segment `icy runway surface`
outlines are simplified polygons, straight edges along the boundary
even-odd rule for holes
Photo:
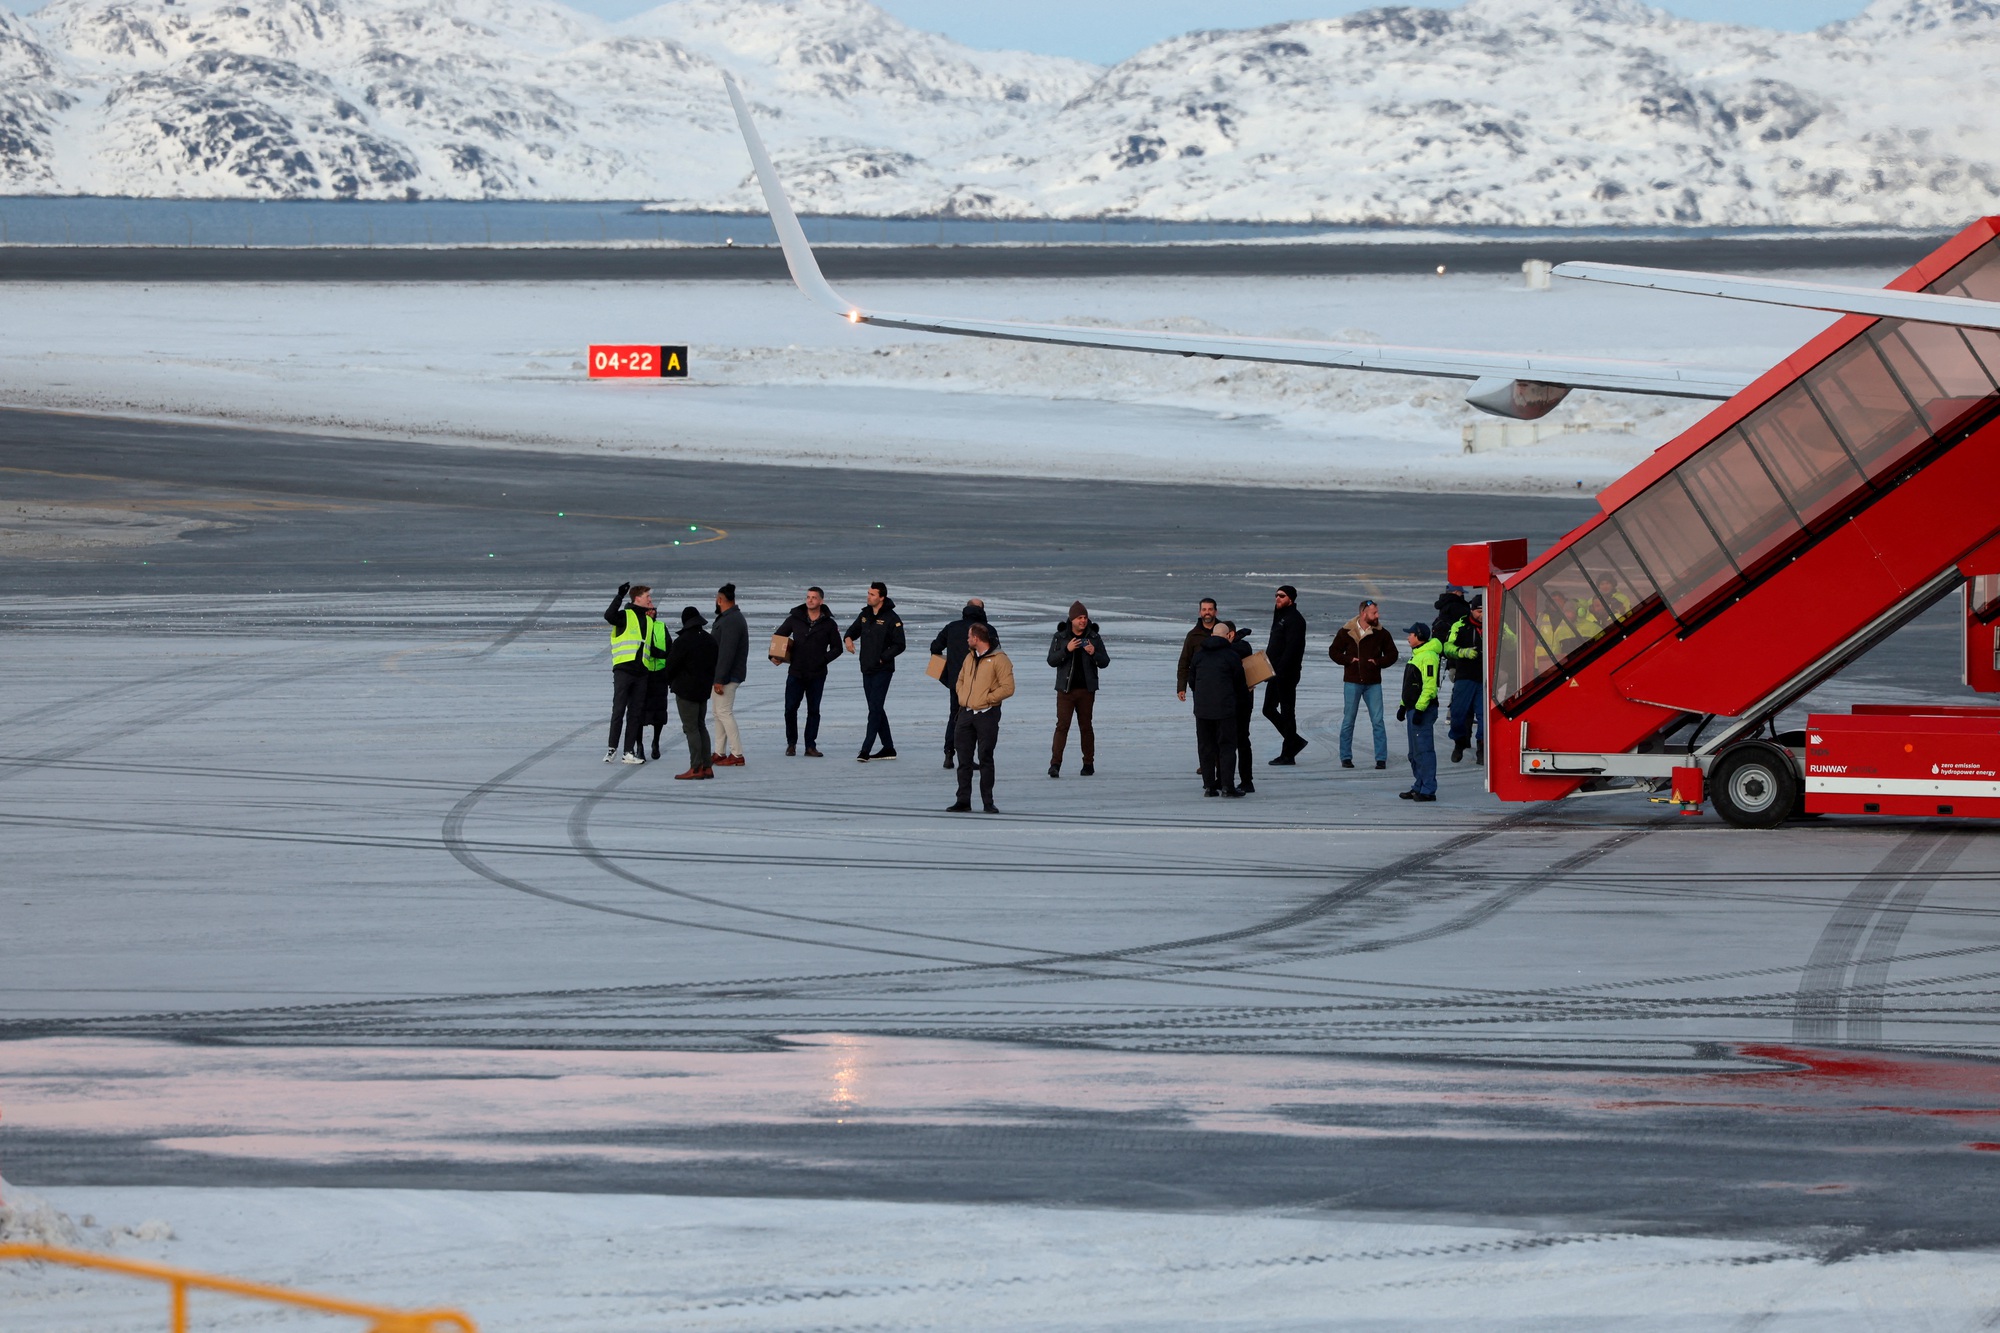
[[[0,322],[0,402],[29,407],[134,413],[577,453],[960,473],[1432,490],[1595,490],[1697,419],[1703,405],[1673,399],[1576,393],[1547,420],[1541,441],[1466,454],[1461,427],[1487,418],[1462,402],[1463,382],[990,342],[848,326],[782,283],[641,282],[460,285],[12,284],[5,298],[20,317]],[[1830,321],[1815,313],[1569,283],[1542,293],[1495,275],[1209,278],[858,283],[851,295],[883,310],[1673,361],[1762,372]],[[582,357],[589,343],[690,344],[688,381],[588,382]],[[1819,280],[1878,286],[1892,274],[1870,270],[1804,274]]]
[[[1988,1265],[2000,1112],[1993,1007],[1997,849],[1982,828],[1830,819],[1754,835],[1624,799],[1503,808],[1448,762],[1439,805],[1401,803],[1403,739],[1392,727],[1388,772],[1336,767],[1339,684],[1324,645],[1360,596],[1379,597],[1391,624],[1428,616],[1447,534],[1557,536],[1588,511],[1581,500],[966,478],[427,446],[0,412],[10,513],[0,513],[0,816],[8,847],[0,984],[0,1172],[110,1226],[164,1218],[181,1239],[147,1244],[160,1258],[380,1297],[504,1293],[481,1323],[503,1329],[561,1303],[577,1328],[959,1322],[997,1326],[1345,1323],[1696,1328],[1767,1315],[1777,1327],[1964,1327],[2000,1304]],[[760,635],[815,581],[845,618],[871,577],[888,581],[916,646],[889,697],[900,759],[856,765],[863,707],[850,663],[835,666],[819,760],[783,758],[779,672],[756,656],[741,701],[750,765],[684,783],[671,729],[662,766],[604,766],[605,599],[626,578],[653,582],[670,614],[732,578]],[[1214,595],[1262,641],[1272,586],[1295,582],[1312,629],[1300,711],[1312,747],[1241,802],[1203,801],[1172,666],[1197,596]],[[1003,714],[998,817],[946,815],[942,691],[919,672],[922,646],[967,595],[984,595],[1022,682]],[[1097,776],[1048,779],[1049,634],[1072,597],[1100,620],[1113,657],[1099,702]],[[1841,680],[1826,702],[1954,695],[1955,626],[1928,616]],[[61,1328],[63,1280],[0,1273],[0,1300]],[[855,1293],[836,1316],[798,1292]]]

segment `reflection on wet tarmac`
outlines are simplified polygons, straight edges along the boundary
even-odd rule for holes
[[[13,1135],[146,1142],[169,1152],[296,1164],[368,1161],[517,1162],[585,1157],[605,1162],[682,1161],[742,1155],[738,1149],[666,1145],[661,1135],[735,1127],[804,1125],[1077,1127],[1314,1138],[1553,1139],[1594,1137],[1644,1118],[1649,1132],[1766,1133],[1777,1116],[1779,1133],[1815,1138],[1878,1132],[1888,1141],[1988,1148],[2000,1132],[2000,1067],[1977,1062],[1750,1044],[1721,1054],[1710,1071],[1673,1074],[1271,1055],[1198,1055],[1069,1050],[866,1034],[817,1034],[788,1038],[766,1053],[198,1047],[118,1039],[52,1039],[12,1044],[0,1080],[0,1111]],[[1863,1130],[1884,1118],[1936,1121],[1934,1129]]]

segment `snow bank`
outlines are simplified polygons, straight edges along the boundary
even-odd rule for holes
[[[561,283],[468,285],[14,285],[4,296],[22,316],[0,324],[0,401],[21,406],[179,417],[387,437],[696,459],[973,473],[1397,489],[1568,490],[1600,486],[1697,418],[1704,407],[1673,399],[1576,394],[1549,420],[1581,429],[1526,445],[1467,454],[1461,431],[1482,416],[1461,402],[1456,382],[959,339],[848,326],[779,283]],[[1530,293],[1515,278],[1437,276],[871,283],[865,298],[886,309],[1433,345],[1600,354],[1764,369],[1823,327],[1826,316],[1576,285]],[[692,373],[687,382],[588,382],[582,359],[590,342],[690,343]],[[1880,283],[1883,273],[1834,273],[1834,280]]]
[[[68,1207],[130,1213],[160,1208],[185,1219],[183,1239],[152,1252],[173,1263],[384,1303],[464,1309],[485,1333],[566,1330],[594,1333],[944,1327],[997,1330],[1225,1329],[1516,1330],[1627,1328],[1656,1333],[1702,1333],[1726,1326],[1815,1333],[1978,1326],[1988,1313],[2000,1257],[1986,1252],[1859,1253],[1831,1263],[1805,1242],[1655,1237],[1561,1227],[1447,1225],[1308,1213],[1183,1213],[792,1200],[374,1190],[65,1188],[54,1192]],[[159,1303],[106,1283],[0,1268],[9,1333],[150,1333],[159,1327]]]
[[[70,1217],[42,1198],[10,1184],[0,1177],[0,1244],[22,1244],[58,1247],[76,1247],[83,1243],[83,1232]]]

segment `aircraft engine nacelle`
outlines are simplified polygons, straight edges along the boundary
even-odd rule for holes
[[[1547,415],[1570,393],[1570,386],[1537,381],[1488,377],[1476,380],[1465,395],[1465,401],[1482,411],[1505,418],[1521,420],[1535,420]]]

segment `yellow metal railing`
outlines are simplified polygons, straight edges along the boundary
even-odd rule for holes
[[[140,1261],[117,1259],[90,1253],[36,1245],[0,1245],[0,1261],[37,1261],[112,1272],[168,1284],[170,1291],[171,1333],[189,1333],[188,1295],[191,1290],[204,1290],[370,1321],[368,1333],[437,1333],[441,1330],[478,1333],[473,1321],[459,1312],[439,1310],[404,1311],[299,1292]]]

